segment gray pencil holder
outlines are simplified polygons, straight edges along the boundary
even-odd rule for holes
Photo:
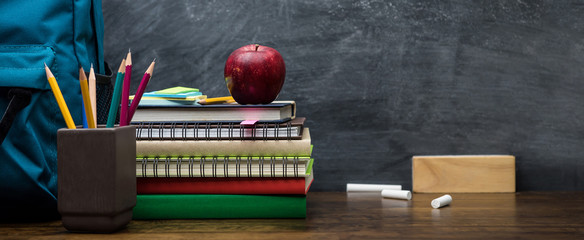
[[[111,128],[100,127],[92,129],[58,129],[58,210],[62,217],[62,223],[67,230],[77,232],[112,232],[125,227],[132,218],[132,210],[136,203],[136,186],[135,163],[136,151],[135,126],[127,126]]]

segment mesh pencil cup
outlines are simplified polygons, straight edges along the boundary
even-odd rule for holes
[[[67,230],[77,232],[113,232],[126,226],[132,218],[132,210],[136,203],[135,157],[136,155],[135,126],[129,126],[110,128],[101,126],[97,128],[59,129],[57,135],[58,165],[58,208],[64,226]]]

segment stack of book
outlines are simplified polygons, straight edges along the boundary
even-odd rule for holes
[[[137,202],[133,212],[134,219],[178,219],[203,218],[306,218],[306,194],[313,180],[311,152],[312,148],[309,129],[304,126],[305,118],[295,116],[295,104],[292,100],[262,105],[217,104],[213,105],[142,105],[138,107],[132,122],[136,127],[137,154],[136,163],[137,187]]]

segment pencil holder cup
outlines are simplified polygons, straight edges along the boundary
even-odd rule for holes
[[[135,163],[136,151],[135,126],[128,126],[109,128],[101,127],[90,129],[85,128],[77,129],[59,129],[57,135],[58,171],[58,210],[61,215],[63,225],[67,230],[75,232],[113,232],[125,227],[130,221],[132,217],[132,210],[136,203],[136,176]]]

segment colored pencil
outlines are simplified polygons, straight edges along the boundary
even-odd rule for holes
[[[116,119],[119,107],[120,101],[120,96],[122,89],[123,80],[125,71],[125,59],[123,59],[119,67],[117,74],[116,80],[109,111],[108,115],[108,119],[106,125],[107,128],[111,128],[114,126]]]
[[[151,78],[153,71],[153,70],[155,63],[155,58],[145,73],[143,77],[131,104],[130,108],[128,112],[128,117],[126,125],[130,123],[137,108],[139,103],[148,83]]]
[[[56,79],[48,67],[45,62],[45,69],[47,77],[49,83],[56,100],[62,113],[64,119],[68,128],[71,129],[76,129],[75,125],[67,106],[59,87],[57,83]]]
[[[89,127],[87,123],[87,117],[85,112],[85,108],[84,106],[80,109],[82,109],[82,128],[87,128]]]
[[[93,64],[91,64],[89,77],[88,81],[89,85],[88,87],[91,104],[91,108],[93,111],[93,115],[92,113],[93,118],[94,126],[97,126],[97,109],[96,100],[97,102],[96,93],[96,79],[94,71]]]
[[[96,125],[94,121],[93,122],[94,117],[93,113],[94,113],[91,102],[91,95],[89,91],[88,81],[84,72],[83,68],[79,68],[79,78],[81,91],[84,105],[84,108],[88,126],[88,128],[96,128]]]
[[[130,88],[131,74],[132,64],[131,55],[131,51],[129,51],[126,58],[126,72],[125,72],[123,85],[121,99],[120,122],[119,126],[126,126],[128,123],[128,112],[129,96]]]
[[[198,103],[202,105],[215,104],[232,103],[236,101],[230,96],[226,96],[228,97],[224,97],[210,98],[200,100]]]

